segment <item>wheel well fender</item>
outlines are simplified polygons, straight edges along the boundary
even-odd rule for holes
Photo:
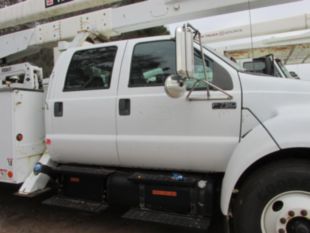
[[[256,127],[244,137],[234,151],[230,159],[226,168],[225,173],[222,184],[221,193],[221,210],[224,215],[228,215],[229,207],[232,194],[239,179],[246,170],[254,163],[267,155],[274,153],[280,150],[280,149],[275,142],[268,133],[265,128],[260,125]]]

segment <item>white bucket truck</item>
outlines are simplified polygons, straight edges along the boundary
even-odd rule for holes
[[[51,76],[46,103],[46,139],[48,154],[57,165],[45,165],[39,162],[35,167],[35,174],[47,175],[56,182],[59,193],[45,202],[49,204],[98,211],[108,206],[121,205],[131,207],[124,217],[130,218],[207,229],[215,209],[220,207],[224,215],[231,216],[234,232],[286,232],[290,233],[309,232],[310,196],[309,176],[310,114],[308,107],[310,100],[310,84],[299,80],[281,79],[259,76],[239,70],[232,62],[197,44],[193,48],[191,28],[178,29],[176,40],[170,37],[155,37],[114,42],[80,48],[69,49],[60,56]],[[215,200],[221,195],[220,205]],[[181,97],[186,92],[187,96]]]
[[[59,192],[44,202],[48,204],[96,212],[103,210],[109,206],[126,206],[129,210],[123,217],[207,230],[216,213],[220,209],[234,233],[310,233],[310,109],[310,84],[302,81],[257,76],[239,69],[234,63],[193,41],[193,37],[200,39],[200,33],[189,25],[177,29],[176,39],[169,36],[134,39],[80,47],[72,47],[63,52],[58,59],[50,78],[45,105],[43,99],[40,69],[26,64],[20,66],[26,71],[2,76],[3,100],[1,94],[1,115],[6,120],[1,129],[8,134],[1,137],[1,143],[7,150],[1,149],[3,174],[0,178],[2,182],[19,183],[25,181],[18,192],[22,195],[28,196],[41,192],[51,184]],[[17,86],[30,81],[28,89]],[[44,154],[43,137],[48,151]],[[1,71],[10,73],[10,66]],[[45,106],[45,119],[43,115],[43,106]],[[33,173],[26,178],[33,168]]]

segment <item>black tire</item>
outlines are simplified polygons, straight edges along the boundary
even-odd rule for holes
[[[295,190],[310,192],[310,160],[294,159],[285,159],[287,160],[273,162],[262,167],[257,170],[247,178],[241,186],[238,194],[232,204],[232,209],[233,219],[232,224],[234,233],[262,233],[260,220],[264,209],[268,202],[278,195],[290,191],[297,191]]]

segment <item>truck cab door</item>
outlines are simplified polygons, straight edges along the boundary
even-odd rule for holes
[[[209,67],[208,71],[215,84],[226,90],[234,98],[230,100],[218,100],[226,96],[218,91],[211,90],[211,95],[215,100],[201,101],[189,101],[185,98],[173,99],[167,96],[164,90],[164,82],[168,75],[176,73],[176,60],[175,41],[169,40],[154,41],[154,39],[138,40],[128,42],[126,53],[124,57],[124,61],[131,61],[123,64],[120,80],[118,96],[119,106],[117,116],[118,148],[121,166],[127,166],[145,168],[202,171],[224,171],[230,156],[239,140],[241,109],[241,95],[238,72],[228,64],[213,54],[208,52],[207,56]],[[193,92],[192,97],[206,97],[205,87],[199,85]],[[197,56],[196,67],[197,75],[200,75],[202,61]],[[189,89],[192,84],[188,83]]]
[[[119,69],[124,51],[125,46],[125,42],[118,42],[87,48],[81,48],[64,52],[55,67],[55,69],[48,92],[47,102],[48,106],[47,115],[47,137],[50,143],[48,149],[52,159],[59,162],[72,163],[104,165],[119,165],[116,144],[116,101],[117,89],[119,74]]]

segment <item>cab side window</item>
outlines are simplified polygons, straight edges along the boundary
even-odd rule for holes
[[[217,63],[213,61],[213,60],[206,56],[205,57],[206,70],[204,72],[204,66],[202,58],[201,53],[200,51],[195,49],[194,60],[194,78],[197,80],[206,80],[219,87],[224,90],[231,90],[233,89],[233,85],[232,80],[229,74],[226,69],[225,69]],[[186,82],[187,88],[187,90],[191,90],[192,88],[195,90],[205,90],[207,89],[207,85],[205,82],[201,81],[202,82],[197,82],[194,80],[189,80]],[[210,87],[211,91],[214,88]]]
[[[176,63],[175,59],[176,55],[175,46],[175,41],[157,41],[155,42],[149,42],[137,44],[134,49],[131,67],[129,83],[129,87],[136,87],[159,86],[163,86],[166,78],[170,75],[176,73]]]
[[[117,50],[117,47],[113,46],[114,47],[108,47],[100,48],[78,51],[74,54],[70,63],[67,74],[64,87],[64,91],[79,91],[88,90],[109,89],[112,74],[113,66]]]
[[[163,86],[167,77],[172,74],[176,74],[176,46],[175,41],[169,40],[165,41],[161,41],[141,43],[136,45],[134,49],[131,67],[129,83],[129,87],[140,87],[159,86]],[[225,90],[231,90],[233,86],[232,80],[227,70],[209,58],[205,57],[207,80],[212,83]],[[200,80],[205,80],[206,78],[200,51],[195,49],[195,57],[194,65],[195,63],[194,78]],[[207,86],[206,82],[197,82],[194,80],[188,80],[186,84],[188,90],[194,88],[194,90],[206,90]]]

